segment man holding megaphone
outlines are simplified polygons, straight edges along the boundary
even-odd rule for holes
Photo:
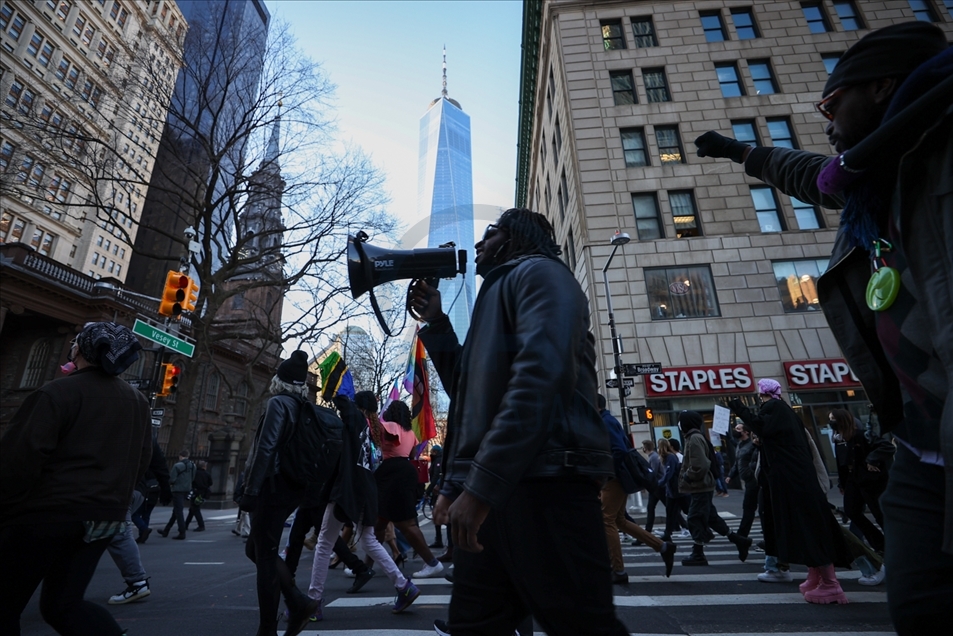
[[[597,393],[594,340],[589,330],[589,303],[569,268],[561,261],[552,226],[541,214],[519,208],[507,210],[476,245],[476,272],[485,278],[474,307],[469,332],[462,346],[442,309],[439,291],[420,279],[412,288],[409,305],[427,325],[418,332],[450,397],[442,490],[433,517],[440,524],[449,515],[454,541],[454,587],[449,609],[449,623],[454,634],[510,634],[531,613],[548,634],[628,634],[613,610],[610,567],[599,501],[600,483],[614,472],[607,434],[595,405]]]

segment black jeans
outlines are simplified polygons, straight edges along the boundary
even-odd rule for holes
[[[878,525],[882,528],[885,520],[878,500],[885,490],[886,480],[882,484],[860,485],[848,479],[844,486],[844,511],[848,518],[857,525],[872,548],[882,553],[884,549],[884,533],[868,519],[864,512],[865,504],[869,507]]]
[[[186,530],[194,517],[197,521],[197,529],[204,529],[205,525],[201,510],[200,505],[193,502],[190,505],[188,514],[185,521]]]
[[[288,566],[279,556],[279,548],[285,521],[304,499],[304,490],[292,490],[279,474],[265,480],[259,495],[258,506],[251,514],[251,529],[246,546],[246,556],[257,565],[257,593],[259,604],[259,636],[271,636],[276,633],[280,600],[283,595],[289,609],[297,609],[307,603],[307,597],[296,587]]]
[[[713,492],[692,493],[687,521],[689,531],[696,545],[702,545],[709,542],[714,536],[712,530],[726,537],[731,532],[725,521],[719,516],[713,503]]]
[[[758,508],[758,502],[759,486],[756,480],[752,479],[744,482],[743,515],[737,531],[738,534],[747,537],[749,536],[753,521]]]
[[[478,538],[484,549],[480,554],[456,550],[454,554],[454,583],[449,610],[449,620],[454,636],[511,634],[531,613],[549,636],[578,636],[627,635],[629,630],[615,617],[609,559],[597,482],[581,480],[542,480],[520,483],[503,507],[492,509],[479,531]]]
[[[105,539],[88,543],[83,541],[85,530],[82,522],[76,521],[5,527],[0,530],[0,569],[4,574],[0,579],[0,634],[15,636],[20,634],[20,616],[41,581],[43,585],[40,600],[40,610],[44,620],[60,634],[72,636],[119,636],[123,631],[107,610],[101,605],[83,600],[85,591],[109,542]]]
[[[899,443],[886,491],[881,499],[885,521],[885,563],[889,566],[886,579],[888,606],[894,626],[901,636],[947,633],[949,629],[949,602],[953,597],[953,556],[941,551],[945,503],[944,467],[921,463],[905,446]]]
[[[651,532],[653,529],[656,515],[655,513],[658,503],[661,502],[665,505],[665,496],[663,488],[648,489],[647,517],[645,527],[644,525],[645,530]]]
[[[670,497],[666,497],[666,525],[664,535],[665,541],[670,541],[672,537],[672,533],[687,525],[682,517],[682,513],[688,513],[688,505],[690,498],[686,495],[681,495],[674,498]]]
[[[178,533],[184,535],[186,531],[186,525],[183,512],[187,494],[186,492],[172,492],[173,511],[171,516],[165,527],[164,531],[167,535],[174,524],[177,524]]]

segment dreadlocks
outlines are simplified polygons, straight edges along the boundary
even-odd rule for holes
[[[538,254],[557,259],[562,252],[555,240],[555,232],[553,227],[543,215],[524,208],[512,208],[505,211],[498,220],[497,226],[505,230],[509,236],[509,241],[505,250],[497,262],[505,262],[520,256],[532,254]]]

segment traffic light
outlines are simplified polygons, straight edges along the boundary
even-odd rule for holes
[[[195,311],[196,305],[198,299],[199,289],[198,283],[193,279],[189,277],[189,285],[185,292],[185,297],[183,309],[190,312]]]
[[[192,285],[191,279],[186,275],[177,271],[169,271],[167,275],[166,281],[158,312],[161,315],[178,318],[182,311],[186,309],[185,302]]]
[[[648,408],[644,406],[639,406],[637,410],[638,421],[641,423],[651,423],[654,418],[654,415],[651,408]]]
[[[156,395],[162,397],[167,396],[176,392],[180,373],[181,375],[181,367],[171,363],[165,363],[161,365],[161,372],[160,389]]]

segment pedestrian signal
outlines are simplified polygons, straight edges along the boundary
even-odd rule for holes
[[[167,275],[162,297],[158,311],[160,315],[172,317],[178,319],[182,311],[187,308],[185,303],[192,284],[191,279],[186,275],[177,271],[169,271]]]
[[[165,363],[161,365],[161,374],[160,389],[156,396],[164,397],[176,392],[180,373],[181,375],[181,367],[171,363]]]
[[[654,417],[652,409],[644,406],[638,406],[637,411],[638,421],[641,423],[649,423],[653,421]]]

